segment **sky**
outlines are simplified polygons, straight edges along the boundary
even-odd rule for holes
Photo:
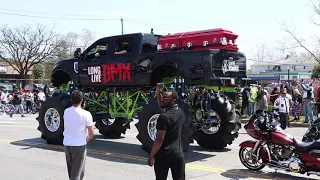
[[[280,23],[286,22],[289,28],[293,30],[297,36],[305,39],[308,47],[315,47],[314,42],[320,34],[317,32],[320,28],[311,22],[309,18],[314,18],[320,25],[320,16],[314,13],[309,0],[270,0],[266,1],[256,0],[231,0],[227,1],[207,0],[190,1],[184,0],[163,0],[159,1],[151,0],[124,0],[120,1],[100,0],[90,1],[86,0],[57,0],[53,1],[33,0],[18,0],[12,1],[0,0],[0,26],[8,25],[12,27],[17,26],[43,24],[50,28],[54,26],[56,31],[62,34],[66,34],[71,31],[79,32],[83,29],[88,29],[94,33],[96,40],[103,37],[121,34],[121,25],[120,18],[123,18],[124,33],[143,32],[149,33],[152,27],[155,33],[164,35],[170,33],[182,32],[218,28],[222,28],[230,30],[239,35],[237,41],[240,51],[246,54],[249,66],[254,63],[257,63],[255,54],[259,51],[259,47],[265,45],[266,49],[272,53],[279,53],[278,49],[283,45],[292,47],[293,40],[283,29]],[[83,20],[85,19],[101,19],[99,20]],[[301,48],[296,51],[304,52]]]

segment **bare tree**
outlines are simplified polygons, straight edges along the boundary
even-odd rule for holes
[[[54,32],[53,28],[48,30],[42,25],[37,25],[34,29],[27,25],[28,26],[23,26],[11,28],[7,26],[0,27],[0,60],[5,62],[11,66],[19,73],[21,78],[27,79],[27,75],[30,70],[31,72],[34,66],[48,60],[53,56],[57,49],[60,42],[59,35]],[[27,82],[23,81],[23,85]]]
[[[73,51],[77,45],[78,43],[79,38],[79,34],[75,32],[69,32],[65,37],[66,42],[68,43],[69,49],[69,56],[72,56],[73,52]]]
[[[312,1],[314,0],[309,0],[311,4],[311,7],[314,13],[319,17],[320,17],[320,1],[318,0]],[[320,26],[320,24],[315,20],[313,19],[315,18],[310,18],[311,22],[316,25],[319,26]]]
[[[314,58],[320,65],[320,60],[318,54],[318,52],[314,52],[309,48],[311,47],[307,47],[306,42],[303,38],[297,36],[294,30],[288,28],[288,27],[287,23],[280,23],[284,31],[289,34],[292,39],[301,47],[309,53],[312,58]],[[309,0],[312,11],[315,13],[317,18],[319,18],[320,16],[320,0]],[[311,22],[317,26],[320,26],[320,23],[313,17],[309,19],[311,20]]]
[[[320,63],[320,59],[318,59],[316,55],[311,49],[307,47],[306,42],[303,38],[298,37],[294,31],[289,29],[287,24],[286,23],[282,23],[282,27],[285,32],[289,34],[296,43],[298,43],[298,45],[304,49],[319,63]]]
[[[83,49],[85,49],[93,42],[95,38],[93,32],[92,32],[87,29],[83,29],[81,33],[74,32],[70,32],[65,36],[65,40],[68,44],[69,54],[69,56],[72,56],[75,49],[79,47]]]
[[[258,46],[257,46],[254,52],[254,59],[258,61],[270,61],[274,59],[274,55],[271,51],[267,46],[266,44],[262,44]]]
[[[86,49],[88,45],[89,45],[93,42],[95,38],[92,32],[86,29],[84,29],[82,30],[81,39],[81,44],[83,44],[83,49]]]

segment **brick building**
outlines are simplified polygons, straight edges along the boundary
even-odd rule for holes
[[[0,81],[1,83],[14,84],[18,83],[21,79],[21,77],[17,71],[11,66],[8,63],[4,62],[0,62]],[[31,70],[30,72],[28,72],[26,80],[26,83],[29,83],[33,81],[33,74]]]

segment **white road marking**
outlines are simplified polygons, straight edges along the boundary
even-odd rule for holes
[[[0,121],[0,124],[8,124],[12,123],[10,124],[19,123],[24,123],[26,122],[22,122],[8,121]]]
[[[29,128],[36,129],[37,127],[32,126],[28,126],[16,125],[12,126],[14,125],[0,125],[0,127],[5,127],[18,128]]]

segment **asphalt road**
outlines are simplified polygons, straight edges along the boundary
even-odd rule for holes
[[[36,116],[27,114],[23,119],[17,114],[12,118],[0,115],[0,158],[1,162],[0,167],[0,179],[13,180],[17,179],[26,180],[61,180],[68,179],[64,154],[62,146],[55,146],[46,144],[40,137],[40,132],[36,129],[37,125]],[[141,150],[139,141],[136,139],[137,131],[133,122],[131,127],[123,138],[119,139],[106,139],[99,135],[97,129],[94,139],[88,145],[89,150],[87,159],[85,179],[100,180],[104,179],[113,180],[150,180],[155,179],[153,168],[146,165],[147,158],[147,154]],[[195,143],[191,145],[190,152],[186,154],[186,171],[187,179],[194,180],[205,180],[242,179],[250,180],[255,179],[307,179],[308,175],[290,174],[279,171],[276,174],[274,170],[266,168],[259,172],[249,172],[240,162],[238,156],[239,144],[243,141],[251,139],[241,128],[241,134],[232,145],[227,147],[224,151],[212,151],[202,148]],[[287,132],[300,138],[307,128],[289,128]],[[320,179],[320,177],[312,175],[308,179]],[[168,179],[172,179],[170,171]]]

